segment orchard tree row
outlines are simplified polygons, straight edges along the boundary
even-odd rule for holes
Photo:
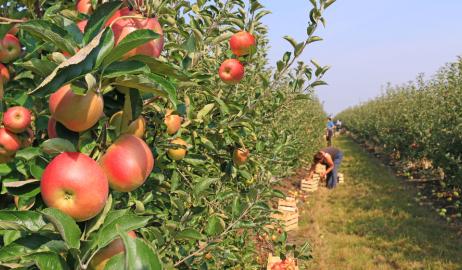
[[[0,268],[36,269],[260,269],[266,262],[262,255],[255,252],[255,240],[264,237],[271,245],[271,252],[284,257],[290,254],[300,259],[309,258],[309,246],[286,246],[286,235],[270,218],[272,200],[286,196],[275,189],[278,179],[292,172],[321,145],[324,111],[313,93],[314,87],[325,84],[321,78],[329,68],[312,61],[309,65],[297,60],[308,46],[321,40],[314,32],[325,23],[323,12],[334,0],[311,0],[312,8],[307,8],[306,40],[297,41],[286,35],[289,49],[273,69],[268,67],[268,50],[267,29],[260,20],[269,13],[257,0],[221,0],[51,1],[0,1],[0,78],[2,125],[0,129]]]
[[[433,195],[438,199],[447,201],[447,209],[456,217],[462,216],[460,190],[462,183],[462,60],[457,62],[448,64],[441,68],[429,81],[424,81],[422,77],[418,77],[416,82],[394,87],[388,86],[386,93],[375,99],[342,112],[337,116],[351,132],[361,140],[366,141],[372,145],[380,152],[386,153],[396,160],[406,164],[413,169],[429,175],[430,179],[441,179],[440,186],[432,190]],[[440,215],[445,215],[446,210],[441,209]],[[408,172],[408,176],[412,176],[412,172]]]

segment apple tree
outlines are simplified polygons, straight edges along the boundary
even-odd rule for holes
[[[324,111],[313,93],[314,88],[325,83],[322,78],[328,68],[312,61],[309,65],[299,61],[304,49],[322,39],[314,34],[325,21],[322,13],[335,1],[329,0],[311,0],[312,8],[307,14],[307,38],[300,42],[286,35],[290,48],[273,69],[268,66],[268,29],[260,20],[269,13],[257,0],[213,0],[57,1],[25,1],[1,1],[0,49],[3,126],[0,130],[0,173],[2,185],[0,207],[0,267],[31,269],[259,269],[264,263],[256,252],[255,243],[259,235],[271,233],[276,222],[269,217],[272,212],[271,201],[285,195],[276,189],[279,180],[299,167],[322,143]],[[272,242],[271,252],[284,256],[290,253],[301,259],[310,257],[308,245],[297,247],[285,244],[287,234],[281,233],[277,240]],[[10,121],[6,113],[9,109],[16,116]]]

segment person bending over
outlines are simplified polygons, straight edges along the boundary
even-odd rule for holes
[[[314,155],[313,159],[313,163],[309,171],[310,179],[315,170],[316,164],[321,164],[326,165],[326,171],[321,174],[321,178],[327,177],[327,188],[332,189],[336,187],[337,181],[337,175],[343,156],[342,151],[336,148],[332,147],[327,147],[322,149]]]

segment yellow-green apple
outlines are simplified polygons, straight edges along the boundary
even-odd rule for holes
[[[108,181],[104,172],[97,162],[84,154],[76,152],[64,152],[55,157],[47,166],[43,173],[41,181],[41,193],[43,200],[48,207],[56,208],[69,215],[77,221],[84,221],[90,219],[95,216],[104,208],[109,192]]]
[[[187,150],[186,149],[179,146],[174,146],[168,150],[167,154],[171,160],[180,160],[184,158],[187,152]],[[175,138],[177,139],[173,139],[170,143],[172,144],[181,145],[186,147],[187,145],[187,143],[183,140],[180,138]]]
[[[21,146],[21,142],[17,135],[11,132],[4,128],[0,128],[0,155],[8,156],[12,155],[17,151],[19,150]]]
[[[233,160],[235,164],[239,166],[245,164],[248,158],[250,153],[249,149],[237,148],[239,149],[235,149],[233,153]]]
[[[100,158],[99,162],[107,176],[111,188],[117,191],[124,192],[128,192],[134,190],[143,184],[151,172],[154,166],[154,160],[152,152],[146,143],[142,139],[130,134],[125,134],[118,138],[107,150],[104,155]]]
[[[0,63],[0,75],[3,82],[8,82],[10,78],[10,75],[8,70],[6,66]]]
[[[84,33],[84,30],[88,22],[88,20],[83,20],[76,23],[76,24],[79,30],[83,33]]]
[[[86,14],[88,15],[92,13],[93,12],[93,8],[91,2],[91,0],[78,0],[76,4],[76,10],[80,13]]]
[[[233,53],[237,56],[242,56],[247,55],[251,53],[255,50],[256,40],[255,42],[255,37],[251,34],[245,31],[240,31],[232,36],[229,41],[230,47]]]
[[[114,127],[115,127],[116,131],[122,134],[131,134],[136,136],[140,138],[143,138],[145,132],[146,126],[146,121],[143,116],[140,116],[129,124],[125,129],[122,127],[122,123],[123,111],[119,111],[112,115],[110,119],[109,124]]]
[[[226,59],[221,65],[219,69],[219,76],[224,83],[234,85],[232,84],[237,84],[244,76],[244,67],[241,62],[236,59]]]
[[[14,133],[20,133],[26,130],[26,129],[31,123],[31,114],[30,110],[24,107],[20,106],[13,106],[15,107],[11,107],[4,113],[3,118],[3,124],[5,128]]]
[[[50,96],[49,103],[50,110],[52,117],[62,124],[71,131],[79,132],[87,130],[97,123],[103,113],[104,102],[102,96],[94,91],[89,90],[85,95],[78,95],[72,92],[70,85],[69,84],[62,87]]]
[[[160,35],[160,37],[156,39],[147,42],[133,49],[125,54],[123,58],[127,58],[136,55],[144,55],[156,58],[159,57],[163,49],[164,41],[163,32],[162,28],[160,24],[156,18],[128,18],[118,19],[118,17],[123,16],[138,16],[143,17],[140,13],[133,11],[128,10],[128,8],[124,8],[117,12],[108,20],[108,24],[112,24],[112,28],[114,35],[115,45],[119,44],[127,35],[137,30],[144,29],[148,29],[153,31]]]
[[[114,256],[121,253],[125,252],[125,250],[123,242],[121,238],[117,238],[105,247],[98,251],[93,258],[90,263],[89,268],[91,270],[103,270],[108,261]],[[136,233],[133,231],[131,231],[127,233],[129,237],[134,238],[132,239],[136,238]]]
[[[50,117],[48,121],[47,130],[48,137],[51,139],[53,138],[57,138],[58,137],[56,129],[56,119],[55,119],[52,117]]]
[[[172,113],[171,111],[168,111],[164,119],[164,122],[167,127],[167,132],[169,135],[173,135],[174,134],[180,129],[183,119],[181,116],[173,114]]]
[[[21,48],[20,43],[17,37],[11,34],[6,34],[0,42],[0,62],[4,63],[8,63],[12,61],[13,61],[19,57],[21,50]]]

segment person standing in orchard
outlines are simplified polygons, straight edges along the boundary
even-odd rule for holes
[[[334,134],[334,130],[335,126],[334,121],[333,123],[332,118],[328,117],[327,120],[326,137],[327,145],[328,147],[332,145],[332,138]]]
[[[313,158],[313,163],[309,171],[309,178],[311,178],[315,170],[317,164],[321,164],[326,166],[326,171],[320,174],[321,178],[327,177],[327,188],[332,189],[336,187],[337,181],[337,174],[341,164],[343,158],[343,154],[341,150],[337,148],[331,147],[327,147],[322,149],[315,154]]]

